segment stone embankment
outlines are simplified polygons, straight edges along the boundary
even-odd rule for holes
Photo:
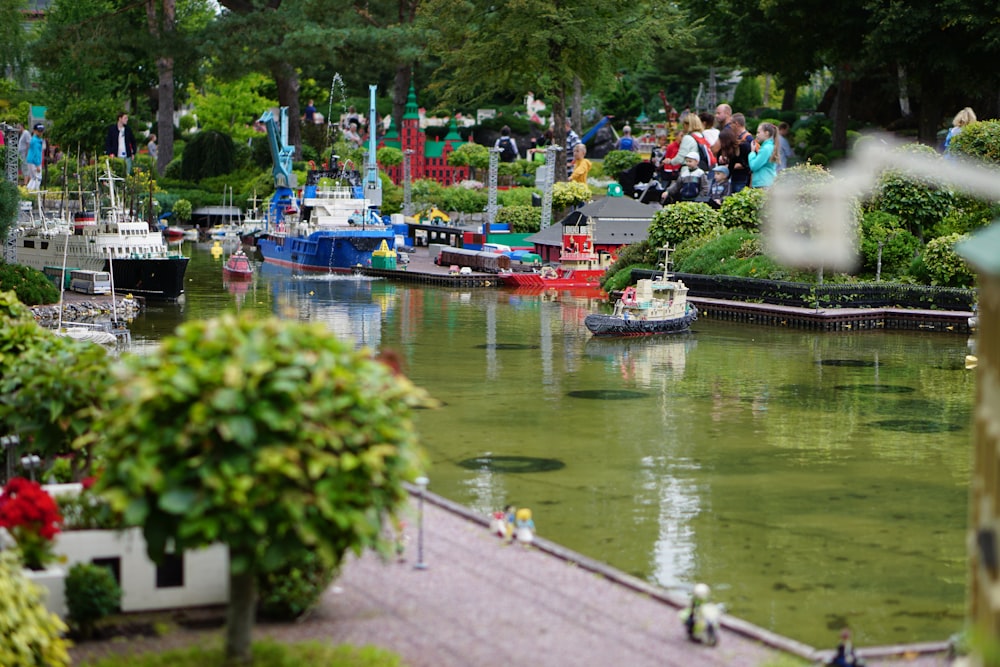
[[[144,303],[139,298],[118,296],[113,299],[110,295],[93,296],[66,292],[63,298],[62,309],[62,322],[71,322],[92,323],[112,320],[116,315],[119,320],[130,320],[143,309]],[[60,316],[60,304],[56,303],[31,307],[36,321],[47,327],[56,326]]]

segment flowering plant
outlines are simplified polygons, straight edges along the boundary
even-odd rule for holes
[[[17,542],[26,566],[34,571],[44,569],[47,564],[55,559],[52,549],[52,541],[60,529],[62,518],[55,502],[49,494],[36,482],[22,478],[12,478],[4,488],[0,500],[0,528],[6,528]]]

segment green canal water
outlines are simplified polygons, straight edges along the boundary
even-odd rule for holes
[[[407,374],[444,404],[439,410],[419,411],[416,421],[430,460],[430,490],[486,514],[509,503],[531,508],[540,535],[648,581],[681,592],[704,580],[732,614],[817,647],[834,645],[839,629],[849,623],[860,645],[942,640],[962,627],[966,580],[965,551],[974,375],[965,369],[966,337],[916,332],[814,333],[701,320],[687,337],[607,342],[591,339],[582,324],[586,314],[607,307],[599,299],[563,294],[527,294],[491,289],[465,291],[345,277],[303,277],[265,265],[249,286],[223,285],[220,263],[202,248],[193,250],[184,305],[152,306],[133,323],[134,348],[143,353],[180,322],[236,308],[326,323],[334,332],[370,347],[394,349],[403,359]]]

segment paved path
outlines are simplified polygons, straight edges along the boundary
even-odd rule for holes
[[[783,666],[808,663],[789,660],[787,653],[814,660],[820,657],[814,649],[727,616],[719,646],[710,649],[687,641],[676,607],[684,601],[646,583],[538,538],[537,546],[507,545],[489,533],[484,519],[430,493],[424,508],[424,571],[413,568],[418,555],[418,522],[414,519],[407,524],[406,563],[384,562],[371,554],[350,558],[316,610],[298,624],[258,624],[256,638],[269,637],[283,641],[318,640],[334,643],[373,644],[398,652],[409,667],[560,667]],[[128,650],[155,651],[192,642],[218,641],[218,633],[179,631],[161,639],[137,640],[124,645],[111,642],[81,646],[73,651],[76,657]],[[947,665],[941,653],[910,656],[898,664],[921,667]],[[895,664],[887,658],[868,658],[869,666]]]

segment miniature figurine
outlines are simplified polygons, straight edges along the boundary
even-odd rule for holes
[[[530,509],[526,508],[517,509],[515,524],[516,530],[515,534],[517,541],[526,544],[530,544],[533,540],[535,525],[532,518],[532,513]]]
[[[489,526],[490,532],[502,538],[506,538],[508,535],[508,525],[506,513],[498,510],[493,513]]]
[[[851,638],[851,631],[846,628],[840,633],[841,640],[837,647],[837,651],[833,659],[827,663],[828,667],[864,667],[864,662],[856,655]]]
[[[707,602],[710,595],[710,589],[706,584],[700,583],[694,586],[690,606],[684,609],[680,613],[690,640],[710,646],[714,646],[718,642],[720,619],[724,609],[722,605]]]

